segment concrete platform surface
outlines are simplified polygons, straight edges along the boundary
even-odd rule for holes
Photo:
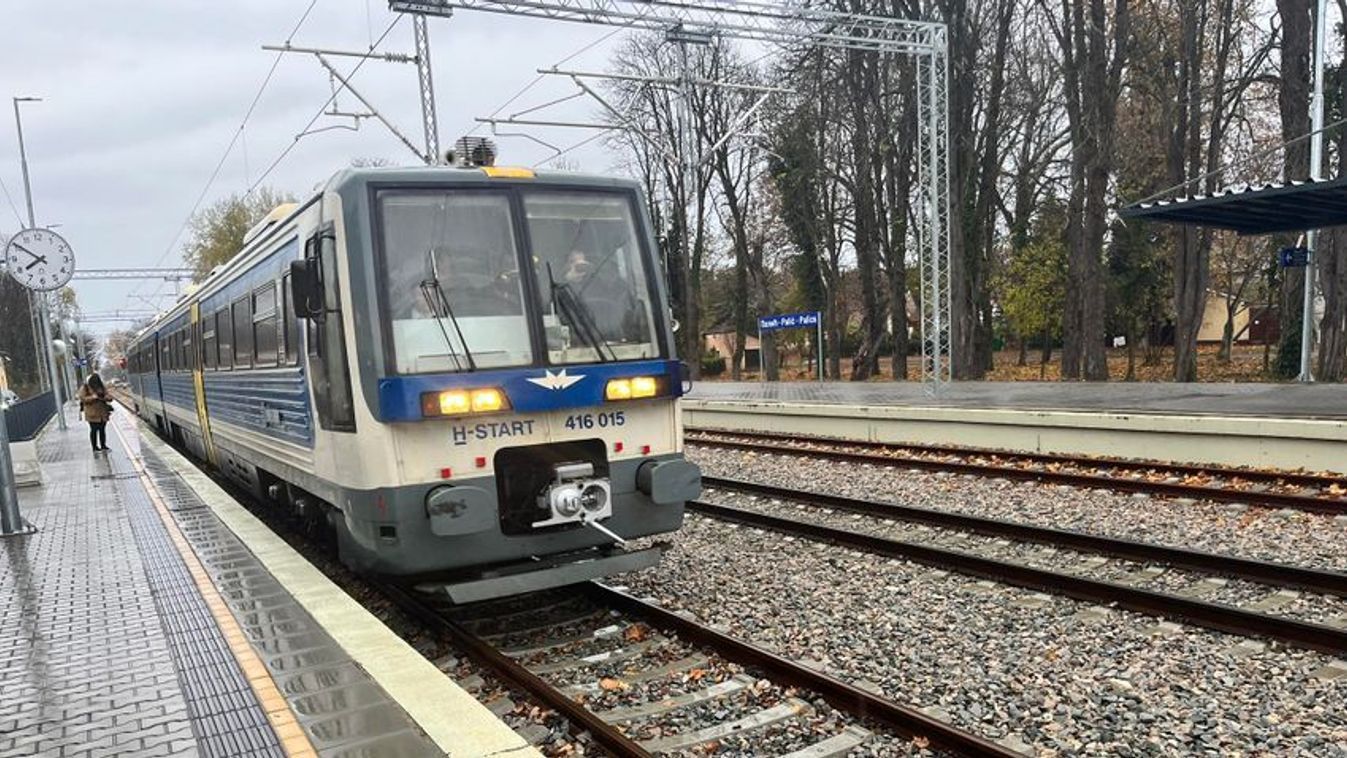
[[[140,437],[139,425],[125,412],[116,413],[108,435],[112,452],[94,455],[89,448],[86,426],[71,412],[67,432],[51,425],[37,443],[45,483],[19,491],[24,518],[39,531],[0,541],[0,756],[404,756],[528,754],[529,746],[381,624],[292,551],[286,553],[259,537],[217,515],[227,505],[247,513],[205,478],[190,480],[191,465],[157,439]],[[416,681],[412,697],[426,699],[406,707],[392,692],[406,699],[409,681]],[[445,729],[444,720],[458,718],[459,729]],[[315,600],[329,610],[312,613]],[[346,629],[332,628],[334,615]],[[236,512],[227,516],[247,526]]]
[[[737,400],[884,406],[950,407],[1011,410],[1106,411],[1139,413],[1257,417],[1347,419],[1347,384],[1286,384],[1015,382],[952,382],[946,395],[937,400],[926,395],[920,382],[786,382],[780,383],[701,381],[694,385],[688,399],[713,401]]]

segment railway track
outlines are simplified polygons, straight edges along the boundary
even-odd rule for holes
[[[1289,597],[1284,587],[1297,587],[1340,597],[1347,596],[1347,574],[1262,562],[968,516],[718,478],[705,477],[706,487],[774,499],[763,508],[735,507],[701,500],[688,503],[688,510],[712,517],[906,560],[999,583],[1129,610],[1224,632],[1275,640],[1284,644],[1339,656],[1347,654],[1347,629],[1264,612]],[[1050,545],[1049,561],[1059,546],[1086,555],[1076,571],[1040,567],[1012,556],[1021,549],[1010,540]],[[826,523],[833,510],[895,522],[910,522],[925,530],[906,533],[902,539],[857,530]],[[1218,590],[1232,576],[1270,585],[1263,598],[1247,607],[1203,600],[1202,589]],[[1148,565],[1116,581],[1091,576],[1109,569],[1105,556],[1151,563],[1165,562],[1169,569]],[[1142,586],[1177,568],[1198,574],[1184,579],[1195,589],[1181,593],[1156,591]],[[782,517],[780,500],[805,505],[806,520]],[[932,530],[929,526],[1001,539],[997,542],[972,542],[952,533]]]
[[[378,587],[400,609],[446,639],[487,670],[570,720],[573,732],[585,732],[609,754],[626,757],[691,752],[740,739],[769,755],[776,739],[795,744],[783,754],[798,758],[847,755],[854,748],[898,737],[922,748],[963,755],[1013,756],[1014,751],[923,713],[864,690],[603,584],[589,583],[546,598],[536,595],[455,608],[423,592],[395,584]],[[817,698],[848,718],[843,725],[821,713]]]
[[[1301,472],[1281,472],[1119,459],[1103,459],[1050,454],[1021,453],[957,447],[904,445],[772,434],[688,429],[684,442],[702,446],[861,463],[1018,480],[1035,481],[1124,492],[1291,509],[1338,515],[1347,513],[1347,477]]]

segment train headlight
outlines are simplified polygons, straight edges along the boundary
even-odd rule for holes
[[[656,397],[659,393],[659,382],[656,377],[644,376],[633,377],[609,380],[605,388],[605,398],[610,401],[637,399]]]
[[[426,393],[422,395],[422,409],[424,417],[465,415],[471,413],[490,413],[507,409],[509,404],[503,392],[495,388],[479,388],[470,390],[458,389]]]
[[[645,398],[654,397],[658,391],[658,383],[655,377],[640,376],[631,378],[631,383],[632,391],[631,396],[634,398]]]
[[[476,412],[492,412],[499,411],[505,408],[506,404],[503,394],[495,388],[473,390],[471,394],[471,411]]]

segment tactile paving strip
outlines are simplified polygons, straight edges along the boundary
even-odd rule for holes
[[[171,651],[119,489],[106,458],[90,454],[86,428],[73,418],[68,432],[50,427],[38,442],[44,485],[19,490],[24,516],[40,530],[34,534],[0,540],[0,756],[172,756],[184,758],[201,754]]]
[[[378,684],[370,678],[311,617],[190,488],[152,451],[142,446],[140,459],[221,595],[267,667],[319,754],[333,758],[423,756],[443,755]]]
[[[144,561],[146,573],[173,657],[202,755],[212,758],[231,756],[274,756],[281,758],[286,756],[262,708],[176,548],[138,476],[133,480],[121,475],[136,474],[122,452],[112,454],[118,494],[125,500],[127,515]]]

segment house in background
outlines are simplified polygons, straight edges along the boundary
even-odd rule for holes
[[[1217,291],[1208,290],[1202,321],[1197,334],[1197,342],[1202,343],[1221,343],[1227,316],[1225,294]],[[1236,345],[1251,341],[1250,330],[1246,328],[1249,324],[1251,309],[1247,303],[1239,303],[1233,319],[1233,324]]]
[[[725,359],[728,372],[733,360],[737,345],[737,336],[733,325],[717,323],[709,330],[703,333],[703,350],[709,352],[713,350]],[[756,334],[746,334],[745,338],[744,353],[744,370],[755,371],[760,367],[760,346]]]

